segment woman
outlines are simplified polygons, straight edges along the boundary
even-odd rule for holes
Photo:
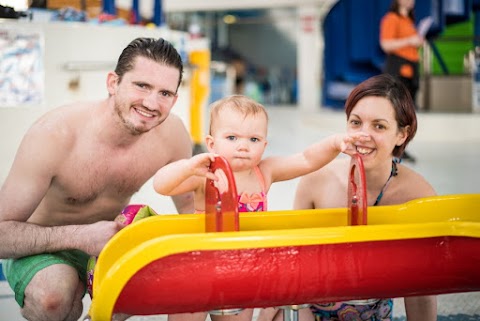
[[[409,91],[415,104],[416,95],[419,85],[419,58],[418,48],[423,45],[424,40],[417,32],[415,25],[414,10],[415,0],[393,0],[389,10],[381,20],[380,31],[380,45],[383,51],[387,54],[384,71],[385,72],[397,77],[402,81]]]
[[[419,86],[419,58],[418,48],[423,45],[424,40],[417,32],[415,25],[414,8],[415,0],[393,0],[389,10],[382,18],[380,26],[380,45],[382,49],[387,55],[384,68],[384,72],[399,78],[407,88],[415,104],[416,100],[416,96]],[[414,161],[414,157],[406,153],[402,155],[405,160]]]
[[[357,86],[351,93],[346,102],[347,132],[351,134],[361,131],[370,135],[371,140],[365,143],[356,143],[357,153],[361,155],[364,164],[366,176],[368,206],[401,204],[417,198],[434,196],[435,192],[431,185],[420,175],[411,169],[395,162],[396,158],[401,156],[406,146],[414,137],[417,127],[416,113],[413,102],[404,85],[395,78],[385,73],[368,79]],[[303,177],[298,184],[294,205],[294,209],[335,208],[347,208],[347,197],[348,175],[350,167],[350,157],[337,159],[319,170]],[[336,320],[392,320],[393,299],[369,299],[362,302],[339,302],[328,304],[313,304],[309,312],[307,308],[300,315],[303,321],[316,319],[317,321]],[[417,320],[427,321],[436,320],[436,296],[423,296],[405,298],[405,306],[408,321]]]

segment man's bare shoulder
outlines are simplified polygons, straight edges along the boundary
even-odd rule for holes
[[[163,123],[153,129],[149,139],[151,142],[152,146],[156,146],[158,151],[164,154],[168,150],[172,157],[171,156],[170,162],[182,158],[186,158],[191,156],[192,144],[189,132],[188,131],[183,120],[177,115],[171,113]]]
[[[164,128],[168,127],[168,130],[182,131],[186,130],[185,124],[183,120],[178,115],[174,113],[170,113],[166,120],[165,121],[160,127],[162,127],[162,125],[165,125]]]
[[[66,132],[70,132],[78,127],[85,125],[93,109],[101,104],[98,102],[78,102],[80,103],[75,103],[58,107],[48,111],[35,121],[31,127],[31,130],[54,134],[62,134]]]
[[[34,122],[27,132],[24,139],[33,141],[58,144],[56,148],[67,147],[72,144],[81,128],[87,126],[89,112],[95,105],[95,103],[76,103],[74,104],[61,106],[49,111],[44,114]]]

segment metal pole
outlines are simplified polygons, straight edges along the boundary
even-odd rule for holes
[[[291,313],[292,309],[290,307],[286,306],[284,307],[282,307],[283,311],[283,320],[286,321],[291,321]]]

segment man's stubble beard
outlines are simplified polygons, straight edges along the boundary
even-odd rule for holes
[[[135,126],[132,122],[128,121],[124,116],[120,107],[119,104],[115,103],[114,110],[118,117],[118,121],[128,130],[131,135],[136,136],[140,135],[148,131],[149,130],[141,130],[136,127]]]

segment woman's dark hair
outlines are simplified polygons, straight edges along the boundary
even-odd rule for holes
[[[388,74],[381,74],[367,79],[354,88],[347,99],[345,106],[346,115],[348,120],[353,109],[362,98],[372,96],[383,97],[389,100],[394,110],[399,130],[408,126],[408,136],[403,144],[394,148],[393,152],[393,156],[397,157],[401,157],[407,145],[415,136],[417,129],[417,122],[415,106],[410,94],[404,85],[394,77]]]
[[[177,85],[177,89],[181,82],[183,75],[183,64],[180,55],[171,43],[162,38],[157,39],[151,38],[136,38],[127,45],[124,49],[119,57],[115,71],[115,72],[119,77],[120,81],[125,73],[133,69],[136,56],[141,56],[155,61],[164,65],[173,67],[179,70],[179,81]]]
[[[400,15],[399,7],[399,3],[398,0],[392,0],[392,1],[389,8],[389,12],[393,12],[397,14],[398,15]],[[412,8],[408,13],[408,17],[413,21],[415,21],[415,15],[414,8]]]

